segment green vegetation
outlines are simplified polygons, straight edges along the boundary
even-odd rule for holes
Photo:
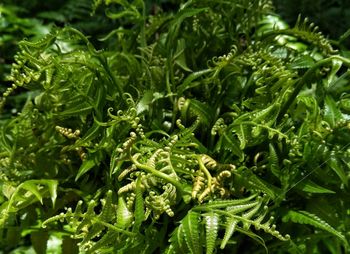
[[[321,28],[322,32],[330,36],[330,38],[335,39],[341,36],[349,29],[350,25],[350,2],[346,0],[335,0],[331,1],[321,0],[275,0],[274,2],[276,9],[281,15],[288,23],[294,23],[300,13],[304,16],[308,17],[309,19]],[[346,45],[350,47],[350,42],[347,37],[347,41]]]
[[[11,69],[3,80],[8,86],[4,88],[0,103],[3,112],[0,121],[0,249],[5,253],[129,253],[326,253],[350,253],[350,199],[349,195],[350,135],[349,59],[341,41],[331,42],[309,22],[300,18],[291,28],[275,14],[269,0],[247,1],[203,0],[182,2],[178,1],[102,0],[91,3],[91,13],[110,21],[99,29],[78,27],[86,17],[71,19],[74,26],[54,27],[47,17],[53,17],[53,10],[41,14],[50,32],[38,39],[20,41]],[[69,16],[62,11],[61,22],[65,23]],[[8,35],[17,38],[13,31],[9,30]],[[77,4],[88,1],[73,1]],[[10,10],[4,5],[1,10]]]

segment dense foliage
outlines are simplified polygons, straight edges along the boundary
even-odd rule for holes
[[[54,28],[39,40],[22,40],[7,80],[11,82],[2,95],[0,103],[5,113],[8,101],[21,95],[26,100],[19,114],[4,116],[0,123],[0,248],[6,253],[34,250],[38,253],[226,253],[337,253],[349,253],[350,225],[349,212],[350,119],[349,74],[350,60],[324,37],[313,24],[299,17],[294,27],[288,27],[274,12],[269,0],[248,1],[196,0],[180,3],[172,1],[152,3],[147,1],[101,0],[93,3],[92,13],[104,11],[114,26],[104,37],[90,38],[74,27]]]

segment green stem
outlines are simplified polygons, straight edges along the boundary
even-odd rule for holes
[[[147,165],[139,163],[136,159],[132,157],[130,153],[129,154],[130,160],[134,163],[137,168],[143,170],[156,176],[174,185],[178,191],[179,190],[180,192],[184,192],[183,187],[181,184],[172,177],[157,170]]]
[[[109,223],[107,223],[98,219],[97,217],[95,217],[91,218],[92,221],[98,224],[100,224],[114,231],[122,233],[129,236],[134,236],[138,234],[134,233],[133,233],[123,229],[117,227]],[[84,216],[80,216],[83,217],[84,219]]]
[[[197,155],[196,158],[198,162],[200,170],[203,171],[206,176],[208,182],[207,186],[210,190],[211,189],[212,183],[212,177],[210,173],[206,167],[205,166],[202,160],[200,155]]]

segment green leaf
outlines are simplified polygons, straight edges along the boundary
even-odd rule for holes
[[[343,61],[334,59],[332,61],[332,66],[331,70],[328,75],[327,80],[328,83],[327,86],[331,85],[333,82],[337,80],[337,76],[336,75],[338,71],[339,71],[343,64]]]
[[[292,69],[308,69],[312,67],[314,65],[315,61],[311,56],[307,55],[303,55],[298,57],[289,65]]]
[[[76,232],[79,232],[85,228],[90,226],[91,224],[91,219],[96,216],[94,209],[96,207],[97,203],[95,200],[92,200],[88,203],[87,210],[83,215],[83,219],[82,221],[78,221],[78,225],[76,227]],[[79,219],[79,217],[83,214],[77,213],[74,214],[75,219]],[[78,206],[77,204],[76,210],[81,209],[81,203],[80,205],[78,201]],[[51,221],[53,217],[44,222],[45,224],[50,223],[50,219]],[[85,233],[88,234],[89,232],[89,231]],[[60,216],[59,214],[58,216]]]
[[[100,214],[98,216],[101,221],[111,221],[115,218],[116,214],[116,213],[112,198],[113,192],[114,191],[109,190],[106,195],[106,196],[103,201],[105,202],[103,203],[102,204],[102,210]]]
[[[130,226],[133,220],[133,214],[127,207],[123,197],[119,197],[118,199],[117,216],[117,222],[116,226],[120,228],[126,228]]]
[[[149,90],[147,91],[145,91],[140,101],[138,102],[136,107],[137,115],[139,115],[145,111],[148,111],[149,109],[149,105],[152,103],[153,99],[153,91]]]
[[[293,211],[291,210],[282,218],[283,222],[291,221],[295,223],[304,224],[310,225],[315,227],[316,228],[326,231],[337,237],[347,244],[347,241],[343,234],[335,229],[326,222],[314,214],[310,213],[306,211]]]
[[[4,149],[9,153],[11,153],[12,149],[12,136],[8,135],[8,129],[12,128],[11,127],[11,121],[8,122],[1,126],[2,128],[0,130],[0,143],[2,148]]]
[[[259,177],[255,174],[249,169],[246,169],[242,174],[241,176],[237,175],[238,180],[242,182],[248,187],[255,190],[261,191],[265,193],[273,199],[276,197],[276,193],[280,191],[277,187],[271,184],[263,179]]]
[[[225,132],[226,133],[223,133],[222,137],[224,141],[222,147],[223,145],[223,149],[227,149],[231,151],[234,155],[238,156],[240,162],[243,162],[245,157],[245,156],[244,152],[240,148],[240,144],[237,139],[235,139],[233,135],[229,135]]]
[[[58,182],[55,180],[45,180],[49,190],[53,206],[54,208],[57,196],[57,190]]]
[[[327,159],[327,164],[331,170],[332,169],[334,171],[342,182],[344,184],[347,186],[348,184],[348,178],[344,170],[342,163],[338,158],[333,155],[332,154],[328,161]]]
[[[205,216],[206,234],[206,252],[207,254],[211,254],[214,252],[215,244],[216,240],[218,235],[219,221],[220,218],[218,214],[211,212],[213,213],[210,213]]]
[[[100,130],[101,126],[96,122],[94,122],[91,128],[90,127],[86,133],[85,133],[83,137],[77,140],[73,147],[78,147],[87,145],[87,144],[99,135],[100,135],[101,131]]]
[[[194,210],[199,210],[203,209],[207,210],[214,209],[226,208],[232,206],[243,204],[257,197],[257,193],[246,198],[240,199],[231,200],[227,200],[211,201],[205,204],[194,207]]]
[[[344,98],[340,100],[340,105],[339,103],[340,108],[348,114],[350,113],[350,98]]]
[[[177,87],[177,93],[180,97],[182,95],[185,90],[186,92],[186,90],[194,87],[200,85],[200,83],[193,83],[193,81],[202,76],[213,71],[212,69],[207,69],[199,71],[190,74],[184,81],[182,84]]]
[[[86,159],[81,165],[75,178],[75,182],[76,181],[83,175],[93,168],[93,167],[97,165],[96,161],[93,159]]]
[[[187,66],[185,54],[186,43],[184,39],[181,39],[177,41],[177,47],[176,52],[174,56],[174,61],[179,67],[188,72],[191,72],[191,68],[190,70],[188,66]]]
[[[33,194],[34,194],[34,195],[40,202],[42,205],[42,198],[43,198],[41,193],[40,192],[36,183],[31,181],[28,181],[20,185],[22,189],[23,189],[27,190]]]
[[[239,127],[234,129],[234,131],[237,135],[238,138],[240,142],[240,149],[242,150],[246,147],[247,143],[246,133],[247,131],[245,126],[241,124],[240,123]]]
[[[333,98],[329,96],[326,96],[325,100],[324,119],[329,123],[332,128],[334,128],[339,121],[344,118],[343,117],[342,114]]]
[[[200,216],[199,213],[193,212],[194,211],[189,211],[185,218],[182,220],[183,230],[186,242],[191,254],[201,254],[202,252],[202,246],[200,241],[199,230],[199,220]]]
[[[247,210],[254,207],[260,207],[260,202],[258,201],[250,201],[250,202],[242,204],[240,204],[232,206],[229,206],[225,209],[231,214],[236,214]],[[244,214],[243,217],[245,217]]]
[[[134,213],[135,219],[133,227],[133,231],[135,232],[138,231],[143,221],[145,216],[144,205],[144,201],[142,196],[141,183],[141,179],[139,176],[136,182],[135,199],[135,209]]]
[[[272,143],[270,143],[269,146],[269,167],[271,171],[275,176],[279,178],[280,176],[280,172],[278,156],[274,147]]]
[[[300,189],[305,192],[314,193],[324,193],[334,194],[335,192],[333,191],[318,185],[312,181],[311,180],[307,180],[302,182],[296,187],[296,188]]]
[[[106,96],[107,92],[105,86],[103,85],[99,85],[97,88],[97,93],[92,96],[95,100],[95,106],[94,104],[95,110],[96,115],[102,114],[101,113],[102,110],[103,112],[103,107],[105,104]]]
[[[189,251],[188,247],[184,238],[183,225],[184,224],[180,224],[171,234],[171,236],[169,240],[171,244],[170,243],[169,249],[169,253],[188,253]]]
[[[58,182],[56,180],[52,180],[46,179],[48,180],[28,180],[20,184],[17,188],[13,188],[9,194],[9,200],[3,203],[0,207],[0,228],[7,219],[11,212],[17,212],[29,206],[29,205],[38,201],[42,203],[44,197],[48,197],[50,193],[51,200],[55,201],[56,197],[56,190]]]
[[[114,231],[110,230],[111,231],[107,231],[96,243],[95,242],[91,248],[89,248],[87,252],[84,253],[89,254],[94,254],[99,252],[103,252],[107,245],[108,246],[115,243],[115,239],[118,238],[118,233]],[[81,253],[79,250],[76,252],[71,252],[76,254]],[[65,253],[71,253],[69,252],[62,252],[62,254]],[[78,244],[76,243],[75,243],[76,245]],[[74,248],[73,251],[75,251]]]
[[[199,117],[200,117],[200,121],[205,124],[208,125],[211,123],[212,119],[212,118],[214,114],[211,107],[210,106],[199,101],[194,99],[191,99],[189,103],[189,108],[190,112],[194,114]]]
[[[235,230],[236,226],[238,222],[239,221],[235,218],[228,218],[226,224],[225,233],[223,239],[221,243],[220,248],[223,249],[225,248],[228,241],[229,241],[233,234]]]

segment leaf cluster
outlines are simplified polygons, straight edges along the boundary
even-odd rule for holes
[[[80,251],[90,253],[222,253],[260,253],[268,250],[275,253],[319,253],[325,251],[333,253],[349,252],[349,157],[349,60],[311,24],[300,18],[294,27],[290,28],[273,12],[273,7],[268,0],[250,1],[188,1],[178,6],[177,13],[167,9],[161,4],[150,5],[147,1],[115,1],[95,1],[95,12],[102,8],[117,27],[101,38],[103,49],[99,50],[87,36],[73,27],[55,28],[38,41],[22,40],[8,78],[12,83],[2,95],[0,102],[3,107],[17,89],[30,91],[21,113],[1,123],[0,150],[0,238],[7,244],[12,235],[11,228],[26,228],[33,248],[38,248],[37,235],[46,234],[40,244],[44,247],[52,235],[61,240],[62,251],[78,241]],[[7,252],[19,246],[0,245]],[[28,245],[28,238],[23,237],[18,245]],[[67,235],[75,239],[68,243]]]

